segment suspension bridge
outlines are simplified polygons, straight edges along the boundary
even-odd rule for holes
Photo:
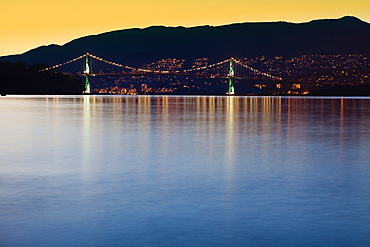
[[[89,95],[92,91],[91,89],[90,76],[106,76],[125,75],[129,76],[154,75],[179,76],[206,78],[216,78],[227,79],[228,83],[227,95],[235,95],[235,80],[259,80],[282,81],[284,79],[253,68],[239,60],[233,57],[213,64],[209,64],[202,66],[198,66],[187,69],[180,70],[179,68],[171,69],[158,69],[136,68],[109,61],[86,52],[85,54],[66,62],[42,69],[39,71],[47,71],[57,69],[68,75],[77,75],[85,78],[85,88],[84,93]]]

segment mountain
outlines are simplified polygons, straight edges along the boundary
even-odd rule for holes
[[[46,63],[51,65],[66,61],[88,52],[111,61],[132,66],[138,66],[169,57],[190,60],[202,57],[207,57],[214,61],[228,58],[232,56],[237,57],[278,56],[291,57],[306,54],[333,54],[370,53],[370,24],[355,17],[343,17],[339,19],[314,20],[310,22],[297,24],[285,22],[243,23],[220,26],[203,26],[187,28],[183,27],[173,27],[155,26],[142,29],[130,29],[115,31],[79,38],[61,46],[57,45],[42,46],[22,54],[0,57],[0,60],[13,62],[20,61],[31,63]]]

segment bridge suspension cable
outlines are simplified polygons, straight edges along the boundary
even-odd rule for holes
[[[226,60],[213,64],[201,67],[195,68],[184,70],[182,71],[186,73],[187,72],[195,71],[200,70],[206,69],[221,65],[222,64],[229,62],[230,59],[226,59]]]
[[[82,55],[76,58],[63,63],[59,64],[46,68],[39,70],[40,72],[49,70],[57,68],[65,65],[76,61],[80,59],[85,57],[87,55],[85,54],[83,55]]]
[[[260,75],[272,78],[273,79],[279,80],[283,80],[282,78],[268,74],[269,73],[262,72],[247,65],[242,63],[241,61],[234,58],[229,58],[231,59],[227,59],[220,62],[205,66],[201,67],[184,70],[183,71],[184,73],[189,72],[203,70],[211,68],[217,66],[227,63],[231,60],[232,60],[237,64],[259,75]]]
[[[50,67],[39,70],[40,72],[58,68],[59,67],[63,66],[76,61],[83,58],[87,57],[87,56],[95,59],[108,64],[124,68],[132,70],[134,70],[146,72],[154,72],[151,70],[136,68],[112,62],[109,61],[91,54],[89,53],[87,53],[78,57],[63,63],[58,64]]]
[[[131,67],[129,66],[123,65],[116,63],[108,61],[104,59],[88,53],[84,55],[87,56],[88,56],[98,60],[106,63],[112,65],[125,68],[127,69],[140,71],[147,72],[154,72],[151,70],[143,69]]]
[[[241,62],[240,60],[235,60],[237,59],[232,58],[235,62],[236,63],[241,66],[250,70],[257,74],[272,78],[273,79],[279,80],[283,80],[282,78],[268,74],[269,73],[262,72],[249,66],[242,63]]]

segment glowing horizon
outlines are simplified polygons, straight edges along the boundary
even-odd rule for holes
[[[95,0],[66,0],[60,3],[43,0],[0,0],[3,12],[0,16],[0,31],[1,35],[0,44],[0,56],[19,54],[43,45],[55,44],[62,45],[80,37],[131,28],[142,28],[159,25],[166,26],[180,26],[189,27],[206,25],[219,26],[233,23],[254,22],[266,22],[285,21],[295,23],[307,22],[318,19],[336,19],[345,16],[353,16],[370,23],[370,0],[353,0],[350,4],[343,0],[316,0],[300,2],[293,0],[262,0],[258,2],[238,0],[233,0],[226,2],[219,0],[207,0],[201,1],[189,0],[183,3],[178,3],[172,0],[160,0],[156,1],[140,0],[133,2],[118,0],[107,0],[103,1]]]

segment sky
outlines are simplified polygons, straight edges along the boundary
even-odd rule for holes
[[[324,19],[339,18],[345,16],[355,16],[370,23],[370,0],[258,0],[253,1],[247,0],[186,0],[182,1],[172,0],[58,0],[0,0],[0,56],[18,54],[43,45],[56,44],[62,45],[74,39],[84,36],[116,30],[131,28],[142,28],[155,25],[192,27],[190,26],[210,25],[217,26],[231,23],[285,21],[297,23],[306,22],[316,19]]]

